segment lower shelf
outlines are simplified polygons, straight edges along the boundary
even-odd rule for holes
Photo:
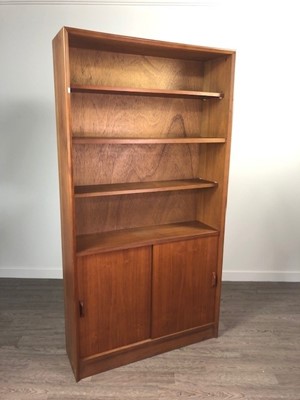
[[[98,252],[104,252],[155,244],[173,240],[177,240],[185,238],[192,238],[202,236],[215,236],[219,235],[219,231],[209,226],[197,221],[191,221],[189,222],[177,223],[162,225],[129,229],[84,235],[77,236],[77,255],[80,256],[97,253]]]

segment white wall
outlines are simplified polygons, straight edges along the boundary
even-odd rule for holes
[[[153,1],[137,6],[133,0],[130,5],[92,5],[51,5],[51,1],[29,2],[0,1],[0,183],[0,276],[13,277],[61,277],[61,258],[58,185],[51,40],[63,25],[141,37],[236,49],[237,53],[233,137],[224,262],[224,280],[300,280],[300,131],[299,124],[300,62],[298,54],[300,32],[296,1],[224,1],[199,1],[197,6],[184,1],[179,5],[155,5]]]

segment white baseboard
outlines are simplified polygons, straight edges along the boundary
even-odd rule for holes
[[[49,268],[50,267],[42,268],[35,268],[15,267],[11,267],[1,268],[0,266],[0,278],[20,278],[43,279],[62,279],[63,275],[62,274],[62,268],[57,267]]]
[[[300,272],[294,271],[223,271],[222,281],[254,281],[287,282],[300,282]],[[0,268],[0,278],[20,278],[43,279],[62,279],[62,268],[57,267],[55,268],[38,268],[12,267]]]
[[[300,282],[300,272],[294,271],[223,271],[222,278],[223,281],[258,281],[264,282],[262,281],[277,282]]]

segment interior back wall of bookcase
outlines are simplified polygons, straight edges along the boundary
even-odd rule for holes
[[[100,0],[92,5],[80,5],[62,1],[58,7],[51,0],[40,3],[13,0],[0,3],[0,46],[1,50],[0,99],[1,142],[0,151],[0,277],[61,278],[61,249],[55,116],[51,41],[62,25],[125,35],[237,50],[230,174],[225,238],[223,278],[227,280],[278,280],[299,281],[300,240],[299,236],[300,214],[299,208],[300,198],[299,174],[300,162],[300,138],[298,126],[300,80],[299,75],[300,61],[296,51],[300,29],[297,18],[296,4],[275,2],[199,1],[197,6],[184,2],[176,6],[168,0],[156,6],[151,2],[127,5],[102,5]],[[102,227],[103,232],[122,227],[127,222],[118,211],[126,209],[133,227],[156,224],[161,218],[167,222],[197,220],[217,228],[222,217],[216,211],[222,198],[223,173],[210,168],[209,158],[217,151],[222,157],[226,144],[187,144],[183,146],[167,143],[157,146],[133,143],[112,146],[108,143],[101,146],[103,160],[118,159],[112,178],[118,184],[136,176],[142,182],[168,180],[176,171],[178,180],[200,178],[218,182],[218,186],[202,190],[197,194],[193,191],[151,193],[146,196],[150,212],[146,215],[142,212],[140,199],[143,194],[116,195],[112,206],[105,197],[87,197],[79,193],[75,207],[83,212],[77,221],[80,233],[95,233]],[[223,124],[226,96],[221,100],[184,99],[98,94],[73,93],[73,123],[76,140],[74,155],[76,159],[75,185],[86,185],[87,169],[92,168],[100,157],[98,145],[80,143],[80,138],[90,136],[135,138],[137,127],[154,139],[160,136],[193,137],[199,135],[226,138]],[[164,55],[167,62],[152,54],[143,57],[132,54],[119,54],[93,48],[85,50],[73,47],[70,55],[76,61],[70,77],[73,84],[103,84],[93,80],[96,60],[101,59],[102,67],[109,71],[112,65],[119,67],[119,74],[109,74],[111,86],[143,87],[154,80],[157,88],[165,89],[226,91],[226,87],[218,89],[218,80],[222,80],[217,66],[225,61],[181,60]],[[91,115],[96,123],[82,125],[80,111]],[[125,152],[131,152],[132,170],[124,169]],[[149,159],[141,157],[142,146],[153,150]],[[100,210],[102,221],[94,221],[90,209]],[[98,168],[88,184],[98,184],[100,172]],[[135,218],[130,213],[130,202],[141,210]],[[146,176],[143,161],[152,165],[152,176]],[[167,204],[172,201],[177,203],[176,210],[168,213]],[[212,110],[218,111],[219,118],[213,120],[209,117]],[[113,104],[115,111],[113,118],[106,112]],[[184,164],[182,151],[189,154],[189,162]],[[127,121],[120,132],[118,118]],[[155,213],[154,203],[164,205]],[[194,118],[201,107],[201,119]],[[182,110],[183,102],[188,102],[188,109]],[[160,163],[162,174],[154,167]],[[189,207],[182,207],[187,198]],[[137,79],[136,70],[143,71]],[[170,171],[170,159],[175,160]]]

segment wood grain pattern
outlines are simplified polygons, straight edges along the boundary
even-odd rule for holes
[[[70,47],[70,67],[71,85],[91,85],[98,86],[144,88],[178,90],[201,91],[202,87],[204,71],[203,62],[180,59],[155,57],[142,54],[125,54],[124,52],[104,51],[98,51],[87,49]]]
[[[74,184],[77,186],[81,185],[110,184],[137,182],[143,182],[169,180],[190,179],[199,178],[199,148],[196,143],[195,145],[118,145],[76,145],[73,149],[74,177]]]
[[[150,319],[148,318],[150,309],[151,267],[151,247],[142,247],[137,249],[132,249],[111,253],[81,257],[77,259],[78,267],[79,299],[84,305],[84,316],[80,318],[80,356],[84,357],[114,349],[150,338]]]
[[[126,137],[180,137],[201,136],[202,132],[204,136],[210,136],[205,131],[200,131],[201,127],[201,116],[200,112],[205,102],[199,99],[165,98],[157,97],[118,95],[106,94],[74,93],[72,96],[72,131],[75,136]],[[219,102],[219,100],[210,100],[210,102]],[[214,134],[215,138],[222,135]]]
[[[123,195],[119,196],[80,198],[76,199],[76,222],[78,235],[104,232],[141,227],[149,227],[157,225],[191,221],[197,220],[196,216],[197,194],[193,191],[188,190],[180,192],[170,192],[139,194]]]
[[[214,307],[216,291],[215,284],[212,280],[212,273],[216,272],[217,264],[217,253],[218,237],[206,237],[173,243],[158,244],[153,247],[153,277],[152,296],[153,300],[152,307],[152,331],[151,336],[155,338],[164,336],[175,332],[184,331],[188,329],[214,322]]]
[[[266,282],[224,282],[222,286],[222,296],[220,320],[220,334],[218,338],[191,345],[149,358],[87,378],[75,384],[65,352],[64,325],[63,280],[31,279],[2,279],[0,281],[0,397],[4,400],[91,400],[118,400],[129,399],[136,400],[179,399],[183,400],[207,398],[216,400],[237,399],[274,400],[299,400],[300,349],[299,340],[300,318],[299,314],[300,292],[300,283]]]

